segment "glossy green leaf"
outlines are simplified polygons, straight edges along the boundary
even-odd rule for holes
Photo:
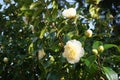
[[[46,29],[46,28],[47,27],[43,28],[40,34],[39,38],[42,39],[45,33]]]
[[[100,41],[95,41],[93,44],[92,48],[95,49],[96,49],[101,45],[102,45],[104,44]]]
[[[93,65],[96,59],[97,59],[95,55],[93,55],[89,57],[85,60],[85,64],[89,67],[91,67],[91,65]]]
[[[40,5],[40,2],[35,2],[31,4],[30,7],[31,10],[35,8],[39,5]]]
[[[25,5],[24,5],[19,9],[22,11],[28,10],[28,7]]]
[[[103,67],[104,74],[105,74],[108,80],[118,80],[118,74],[110,68],[108,67]]]
[[[53,1],[52,3],[53,9],[57,8],[56,9],[58,8],[58,4],[57,6],[56,1]]]
[[[116,46],[118,45],[112,44],[104,44],[104,49],[106,50],[113,47],[117,48],[120,53],[120,47]]]

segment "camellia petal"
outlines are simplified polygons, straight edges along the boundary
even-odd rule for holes
[[[67,18],[75,18],[76,14],[76,9],[72,8],[70,8],[65,10],[62,12],[62,15]]]
[[[78,41],[74,39],[75,40],[72,40],[68,41],[64,47],[64,50],[63,57],[65,57],[69,63],[73,64],[79,62],[80,58],[84,55],[84,50],[81,43]]]

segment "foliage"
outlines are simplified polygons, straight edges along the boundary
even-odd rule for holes
[[[62,80],[97,80],[95,79],[102,80],[118,80],[118,75],[120,78],[120,24],[119,20],[120,4],[119,0],[74,0],[71,2],[64,0],[4,0],[4,4],[0,4],[1,11],[0,12],[0,70],[0,79],[5,80]],[[64,47],[67,41],[73,39],[79,40],[82,44],[84,49],[85,49],[85,53],[84,57],[82,57],[78,63],[72,64],[68,63],[66,59],[62,55],[64,51]],[[62,16],[62,13],[65,8],[72,8],[76,7],[77,14],[75,18],[69,19]],[[95,56],[92,52],[92,49],[98,49],[102,44],[104,47],[104,51]],[[38,59],[38,52],[43,48],[46,54],[42,59]],[[91,38],[86,37],[84,33],[89,29],[93,30],[93,34]],[[4,57],[9,59],[5,63]]]

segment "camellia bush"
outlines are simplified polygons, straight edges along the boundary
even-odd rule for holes
[[[119,80],[120,78],[120,13],[120,0],[3,0],[3,3],[0,4],[0,80]]]

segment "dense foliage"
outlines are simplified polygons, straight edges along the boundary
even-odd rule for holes
[[[3,80],[98,80],[116,80],[120,79],[120,13],[120,0],[4,0],[4,4],[0,4],[1,11],[0,12],[0,79]],[[69,63],[63,55],[64,51],[64,47],[69,40],[74,40],[74,39],[81,42],[82,46],[84,49],[84,55],[80,58],[79,62],[73,64]],[[65,9],[69,9],[70,8],[75,8],[77,15],[73,18],[68,18],[63,16],[62,13]],[[89,28],[92,32],[88,31],[88,33],[85,33]],[[90,36],[89,32],[92,34]]]

